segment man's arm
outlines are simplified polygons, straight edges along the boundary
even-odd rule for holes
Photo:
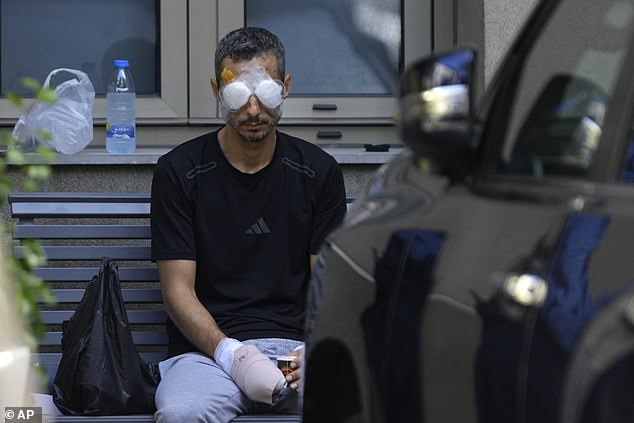
[[[158,266],[161,288],[167,312],[178,328],[199,350],[215,359],[218,365],[229,375],[249,399],[270,404],[286,382],[280,370],[254,346],[243,344],[237,340],[226,337],[218,326],[213,317],[198,299],[195,290],[196,262],[192,260],[158,260]]]
[[[166,309],[169,316],[187,339],[201,351],[213,358],[217,346],[225,336],[216,323],[212,316],[199,300],[195,292],[196,261],[191,260],[159,260],[158,265],[160,284]]]

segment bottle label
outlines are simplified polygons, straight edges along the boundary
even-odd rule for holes
[[[117,124],[112,124],[108,121],[106,124],[106,131],[107,129],[106,138],[135,139],[135,125]]]

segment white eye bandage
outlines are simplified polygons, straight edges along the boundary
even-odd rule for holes
[[[282,82],[278,80],[274,80],[266,73],[265,69],[258,65],[248,65],[242,71],[238,77],[234,78],[232,73],[225,68],[221,77],[222,81],[226,83],[220,90],[221,98],[221,104],[226,111],[234,112],[237,111],[247,103],[251,95],[255,95],[264,107],[270,109],[275,109],[281,106],[284,99],[284,86]]]
[[[226,108],[233,112],[237,111],[247,103],[251,95],[255,95],[264,107],[271,109],[277,108],[284,101],[283,92],[283,84],[279,81],[270,79],[266,80],[262,80],[257,84],[253,90],[244,82],[240,81],[232,82],[221,89],[221,101]]]

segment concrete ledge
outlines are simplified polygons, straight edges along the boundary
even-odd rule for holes
[[[54,165],[106,165],[110,164],[119,165],[142,165],[155,164],[160,156],[169,151],[167,148],[140,148],[133,154],[122,155],[110,154],[99,148],[87,148],[79,153],[72,155],[57,154]],[[405,150],[403,146],[392,146],[388,152],[371,152],[365,151],[364,147],[360,146],[358,147],[323,147],[330,154],[341,164],[382,164],[387,162]],[[27,155],[27,164],[40,163],[41,159],[37,154],[31,153]]]

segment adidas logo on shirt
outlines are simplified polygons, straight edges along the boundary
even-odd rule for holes
[[[261,216],[249,229],[247,229],[245,233],[249,235],[260,234],[266,234],[271,233],[270,229]]]

